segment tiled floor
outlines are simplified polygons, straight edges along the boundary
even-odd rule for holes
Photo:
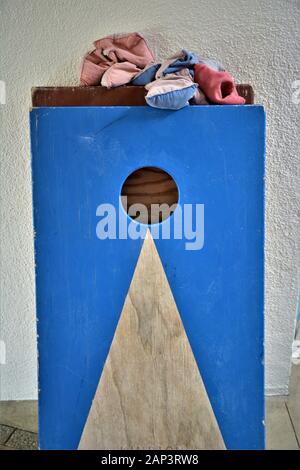
[[[266,426],[267,448],[274,450],[295,450],[300,449],[300,365],[293,366],[290,384],[290,395],[285,397],[268,397],[266,401]]]
[[[0,404],[0,450],[16,450],[37,449],[37,401],[20,401],[16,402],[12,401],[2,401]]]
[[[300,365],[293,368],[290,386],[290,395],[287,397],[268,397],[266,400],[266,425],[267,449],[271,449],[296,450],[300,449]],[[33,401],[23,401],[15,402],[11,401],[9,402],[0,402],[0,450],[10,450],[37,449],[37,402]]]

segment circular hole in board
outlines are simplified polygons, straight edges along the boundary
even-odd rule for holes
[[[136,170],[128,176],[123,185],[121,191],[121,197],[123,208],[132,219],[140,223],[151,224],[159,223],[168,218],[174,211],[177,205],[179,197],[178,186],[170,174],[158,167],[143,167]]]

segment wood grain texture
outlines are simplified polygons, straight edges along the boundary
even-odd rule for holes
[[[148,231],[136,268],[114,337],[79,445],[80,449],[224,449],[224,443],[174,300],[152,237]]]
[[[121,191],[121,195],[127,197],[127,210],[128,214],[137,221],[150,224],[160,222],[173,213],[176,207],[178,200],[178,189],[176,183],[170,175],[161,169],[156,167],[145,167],[137,170],[130,175],[126,180]],[[147,214],[137,214],[134,210],[132,214],[130,208],[136,204],[143,204],[147,209]],[[167,204],[168,208],[159,212],[155,211],[155,205],[160,205]]]
[[[90,106],[146,106],[145,97],[147,90],[142,86],[123,86],[110,89],[100,86],[94,86],[92,87],[36,87],[32,88],[32,105],[33,107]],[[237,84],[237,90],[239,95],[244,97],[247,104],[254,104],[254,94],[252,86],[247,84]]]

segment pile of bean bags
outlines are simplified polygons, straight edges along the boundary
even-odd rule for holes
[[[164,109],[178,110],[190,104],[216,104],[239,105],[245,104],[245,99],[238,95],[233,78],[224,68],[222,64],[212,59],[205,59],[195,53],[183,49],[161,63],[157,63],[143,36],[137,33],[111,35],[94,42],[94,49],[85,56],[81,67],[80,86],[95,86],[99,85],[109,88],[125,85],[145,86],[147,91],[146,102],[153,107]]]

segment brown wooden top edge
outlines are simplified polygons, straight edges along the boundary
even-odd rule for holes
[[[147,90],[142,86],[134,86],[127,85],[109,89],[101,86],[86,87],[74,86],[50,87],[32,87],[32,107],[67,107],[90,106],[146,106],[145,97]],[[254,104],[254,92],[252,86],[247,84],[239,84],[237,87],[238,94],[246,99],[246,104]]]

